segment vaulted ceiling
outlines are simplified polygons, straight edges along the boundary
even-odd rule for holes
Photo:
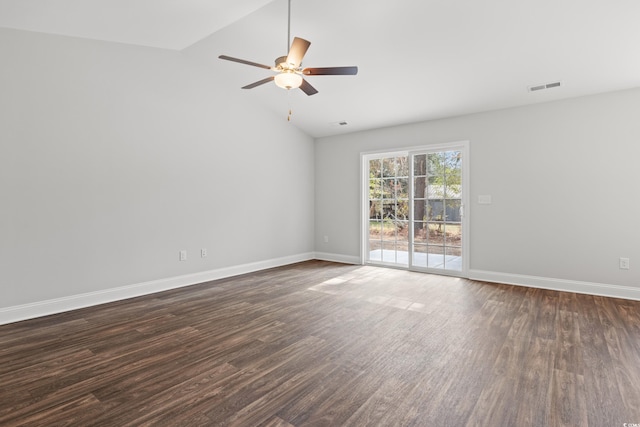
[[[309,97],[298,90],[287,92],[271,83],[247,91],[239,88],[270,75],[271,71],[216,59],[221,53],[268,65],[287,52],[287,0],[0,0],[0,27],[4,27],[182,51],[186,58],[195,59],[211,68],[211,77],[238,88],[237,95],[256,103],[286,119],[289,108],[293,110],[292,124],[315,137],[549,101],[640,86],[640,24],[640,2],[633,0],[393,0],[292,0],[291,34],[311,41],[303,66],[358,65],[358,76],[314,76],[307,79],[320,93]],[[527,87],[561,81],[561,86],[532,92]]]

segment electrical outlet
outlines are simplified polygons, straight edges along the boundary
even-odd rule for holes
[[[207,250],[206,248],[202,248],[201,251],[201,258],[203,258],[207,257]]]
[[[630,267],[630,263],[629,258],[622,258],[622,256],[619,260],[619,268],[622,269],[628,270]]]
[[[187,259],[187,251],[185,250],[180,250],[179,253],[179,260],[182,261],[186,261]]]

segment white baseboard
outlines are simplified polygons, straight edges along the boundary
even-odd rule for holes
[[[256,262],[163,279],[156,280],[115,288],[26,304],[4,308],[0,308],[0,325],[97,305],[164,291],[224,278],[314,259],[314,253],[305,253],[296,255]]]
[[[356,256],[352,256],[339,254],[319,252],[315,252],[315,259],[320,260],[341,263],[358,265],[362,264],[360,257]]]
[[[314,259],[357,265],[361,264],[360,257],[337,254],[318,252],[314,253],[306,253],[185,275],[146,282],[110,289],[4,308],[0,308],[0,325],[97,305],[179,288],[205,282]],[[477,270],[469,270],[469,279],[522,286],[634,300],[640,300],[640,288],[578,281]]]
[[[476,280],[545,289],[568,292],[626,299],[633,300],[640,300],[640,288],[633,287],[587,282],[532,276],[478,270],[469,270],[469,278]]]

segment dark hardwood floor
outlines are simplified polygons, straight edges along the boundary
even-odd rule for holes
[[[626,423],[640,423],[640,302],[493,284],[395,270],[313,261],[0,327],[0,426],[123,426],[136,425],[187,426],[231,425],[246,426],[379,426],[402,425],[431,426],[622,426]]]

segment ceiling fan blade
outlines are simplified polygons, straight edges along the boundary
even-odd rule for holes
[[[248,85],[247,85],[241,88],[243,89],[251,89],[269,82],[274,80],[275,76],[271,76],[266,78]]]
[[[315,94],[319,92],[311,85],[305,80],[303,79],[301,84],[300,89],[309,96],[310,96]]]
[[[300,65],[304,56],[310,45],[310,42],[302,38],[294,37],[294,39],[290,49],[286,60],[289,65],[293,68],[298,68]]]
[[[358,71],[358,66],[348,66],[346,67],[332,67],[310,68],[306,68],[301,71],[305,75],[356,75]]]
[[[253,62],[231,57],[224,55],[220,55],[219,58],[220,59],[231,61],[239,63],[253,66],[271,70],[272,68],[270,66]]]

